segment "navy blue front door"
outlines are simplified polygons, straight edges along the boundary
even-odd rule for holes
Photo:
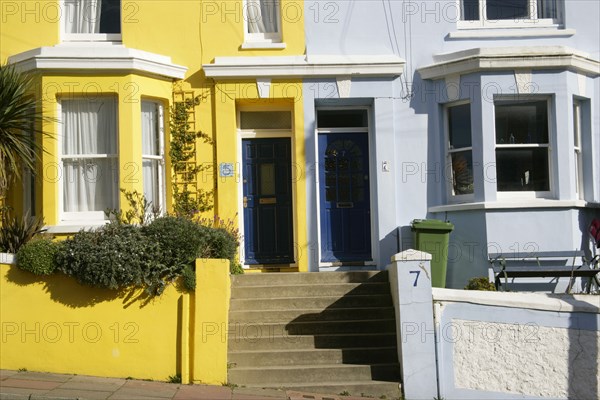
[[[274,264],[293,263],[293,237],[291,181],[291,147],[289,138],[279,138],[277,139],[243,139],[242,144],[243,171],[244,242],[245,258],[245,264]]]
[[[321,250],[321,262],[346,262],[371,261],[371,239],[369,173],[368,138],[366,133],[327,133],[319,135],[318,144],[319,154],[320,210]]]

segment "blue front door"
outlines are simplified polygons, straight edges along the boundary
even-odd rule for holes
[[[366,133],[325,133],[319,135],[318,144],[319,154],[320,215],[321,247],[321,262],[347,262],[368,261],[372,260],[371,251],[371,234],[368,145],[368,137]]]
[[[279,138],[275,139],[243,139],[242,144],[243,171],[244,242],[245,258],[245,264],[288,264],[294,262],[293,251],[293,238],[291,176],[291,147],[289,138]]]

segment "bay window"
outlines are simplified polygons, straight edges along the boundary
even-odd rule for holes
[[[281,29],[280,4],[280,0],[245,0],[245,9],[246,41],[251,42],[255,41],[272,42],[281,42]]]
[[[69,40],[121,40],[121,0],[64,0],[62,19],[64,39]]]
[[[471,127],[471,115],[470,104],[461,104],[459,105],[451,105],[446,108],[447,124],[447,161],[449,168],[445,169],[451,173],[450,195],[455,196],[472,195],[474,192]]]
[[[61,154],[60,154],[62,189],[61,199],[63,220],[105,220],[104,210],[118,208],[118,168],[117,141],[117,100],[112,97],[99,97],[94,99],[79,98],[65,99],[60,102],[61,110]]]
[[[563,0],[459,0],[460,10],[460,16],[459,27],[467,28],[482,27],[507,27],[530,26],[534,25],[541,26],[548,26],[560,23],[561,15],[561,9]]]
[[[548,100],[527,100],[525,101],[496,101],[494,105],[495,114],[496,160],[496,175],[498,192],[550,192],[548,110]]]
[[[152,210],[161,212],[165,210],[164,169],[164,139],[163,116],[163,107],[158,103],[151,101],[142,101],[141,105],[142,141],[142,171],[144,195],[147,201],[151,202]]]

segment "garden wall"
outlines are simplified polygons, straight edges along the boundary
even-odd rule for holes
[[[227,342],[222,333],[226,332],[229,297],[229,260],[196,260],[196,292],[191,294],[179,289],[177,285],[171,285],[158,297],[150,298],[140,289],[120,292],[80,285],[72,278],[61,274],[39,277],[21,270],[4,257],[0,266],[0,314],[1,334],[0,369],[24,369],[38,371],[161,380],[180,373],[183,383],[194,382],[220,384],[226,381],[226,364]]]
[[[600,295],[566,295],[535,293],[473,291],[431,288],[429,254],[409,250],[392,257],[392,264],[388,266],[396,311],[399,352],[405,396],[407,400],[442,398],[446,400],[487,399],[573,399],[588,400],[600,398]],[[437,379],[437,393],[430,392]],[[429,375],[437,371],[437,378]],[[430,376],[424,382],[422,376]]]

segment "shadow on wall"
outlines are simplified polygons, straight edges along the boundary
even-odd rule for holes
[[[118,299],[122,300],[123,308],[127,308],[138,303],[140,309],[151,303],[154,298],[141,288],[131,288],[120,290],[113,290],[83,285],[78,282],[73,278],[60,273],[56,273],[48,276],[38,276],[28,272],[23,271],[13,264],[9,266],[6,276],[7,281],[18,286],[39,285],[43,286],[43,290],[50,295],[51,300],[72,308],[80,308],[89,307],[100,303],[114,301]],[[179,282],[176,285],[179,291],[182,291]]]

